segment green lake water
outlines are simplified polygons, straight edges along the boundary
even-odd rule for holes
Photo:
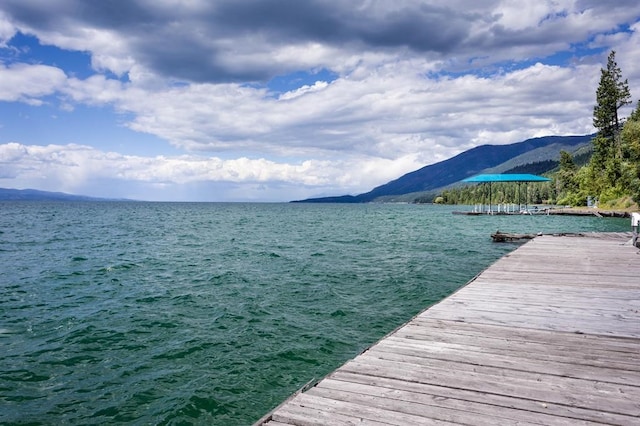
[[[430,305],[450,294],[517,245],[491,243],[491,232],[577,232],[630,230],[630,220],[589,217],[533,216],[457,216],[449,206],[362,204],[353,205],[170,203],[67,203],[5,202],[0,204],[0,424],[197,424],[250,425],[310,380],[322,377]]]

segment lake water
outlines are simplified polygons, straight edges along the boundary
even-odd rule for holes
[[[517,245],[491,243],[490,234],[496,231],[537,233],[544,232],[630,231],[629,219],[546,216],[456,216],[450,206],[362,204],[355,205],[168,203],[68,203],[0,202],[0,424],[199,424],[250,425],[310,380],[326,375],[423,309],[454,291]]]

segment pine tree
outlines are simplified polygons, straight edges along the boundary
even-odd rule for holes
[[[597,196],[601,199],[605,198],[612,199],[622,191],[620,179],[623,175],[621,158],[622,154],[620,139],[620,133],[622,125],[619,113],[620,108],[631,103],[631,98],[628,81],[622,79],[622,73],[615,60],[615,51],[611,51],[608,57],[606,68],[601,69],[601,76],[599,85],[596,92],[596,104],[593,111],[593,124],[599,132],[593,140],[593,153],[588,168],[588,172],[584,174],[586,180],[579,187],[588,194]]]
[[[607,139],[612,139],[616,136],[620,129],[620,119],[618,113],[620,108],[631,103],[631,97],[627,78],[622,81],[622,73],[615,60],[615,51],[611,51],[608,57],[607,65],[606,69],[601,69],[601,76],[599,85],[596,94],[596,100],[597,104],[594,106],[593,123],[594,127]]]
[[[560,158],[559,162],[560,170],[562,171],[566,171],[575,172],[576,168],[572,155],[568,152],[564,150],[560,150]]]
[[[577,169],[572,156],[569,152],[562,150],[560,153],[560,159],[559,163],[560,169],[556,175],[556,188],[560,196],[564,197],[568,193],[577,191],[578,185],[575,177]]]
[[[624,180],[629,192],[635,202],[640,204],[640,100],[637,106],[627,120],[621,133],[621,147],[623,162],[623,171]]]

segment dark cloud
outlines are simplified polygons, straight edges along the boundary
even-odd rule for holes
[[[353,35],[369,45],[374,45],[391,47],[400,46],[405,46],[420,52],[447,52],[453,50],[467,38],[471,22],[478,17],[444,8],[439,8],[423,5],[415,9],[407,8],[384,15],[378,22],[357,29]]]
[[[383,6],[360,8],[354,6],[357,2],[302,1],[297,0],[254,0],[241,2],[234,1],[225,3],[214,11],[214,21],[223,24],[228,31],[262,32],[281,40],[307,40],[338,44],[354,43],[369,47],[395,47],[406,46],[418,51],[444,51],[461,42],[467,34],[469,23],[474,17],[449,9],[412,2],[403,7],[394,7],[391,11]]]
[[[426,6],[413,1],[389,11],[385,1],[364,7],[364,3],[314,0],[235,0],[219,1],[198,10],[163,6],[161,1],[151,8],[152,3],[133,0],[105,0],[97,1],[69,0],[7,0],[1,8],[21,26],[37,31],[56,32],[69,35],[75,28],[90,27],[118,32],[128,45],[133,58],[161,75],[193,81],[230,81],[267,80],[277,73],[292,71],[286,69],[287,64],[274,62],[264,64],[260,67],[241,67],[229,56],[257,50],[268,55],[270,49],[288,45],[316,42],[341,48],[348,46],[357,51],[364,51],[402,47],[425,52],[441,52],[451,50],[466,37],[468,22],[471,18],[448,9]],[[235,46],[220,47],[219,40],[234,40]],[[245,45],[254,42],[255,46]]]
[[[316,43],[348,53],[375,52],[388,52],[394,49],[410,50],[422,55],[466,54],[482,48],[481,55],[488,56],[492,50],[554,42],[554,38],[566,37],[560,25],[545,32],[533,28],[513,30],[493,23],[499,15],[494,1],[450,1],[438,6],[426,2],[403,0],[394,1],[294,0],[221,0],[209,2],[177,4],[158,0],[154,2],[138,0],[4,0],[1,8],[20,28],[61,34],[71,38],[77,28],[94,28],[117,33],[125,46],[123,54],[157,74],[175,79],[199,82],[266,81],[276,75],[296,71],[299,64],[291,59],[271,54],[284,47]],[[600,3],[584,0],[585,7],[602,7]],[[89,47],[93,54],[106,54]],[[259,55],[260,61],[251,60]]]
[[[267,34],[281,41],[296,40],[336,41],[343,39],[345,30],[343,22],[345,17],[340,15],[343,10],[324,6],[321,2],[312,0],[308,1],[288,0],[248,0],[244,1],[232,1],[222,2],[212,10],[210,17],[211,23],[224,29],[225,33],[258,33]]]

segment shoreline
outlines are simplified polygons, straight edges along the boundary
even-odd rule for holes
[[[574,216],[588,216],[605,217],[626,218],[630,218],[633,211],[631,210],[604,209],[594,208],[576,208],[572,207],[568,208],[542,207],[537,207],[537,208],[519,212],[493,211],[490,213],[485,211],[481,212],[475,211],[454,211],[451,213],[458,215],[476,216],[485,215],[551,215]]]
[[[630,217],[632,212],[629,210],[614,210],[594,208],[558,208],[554,209],[549,209],[549,214],[556,215],[583,216],[613,217],[628,218]]]

